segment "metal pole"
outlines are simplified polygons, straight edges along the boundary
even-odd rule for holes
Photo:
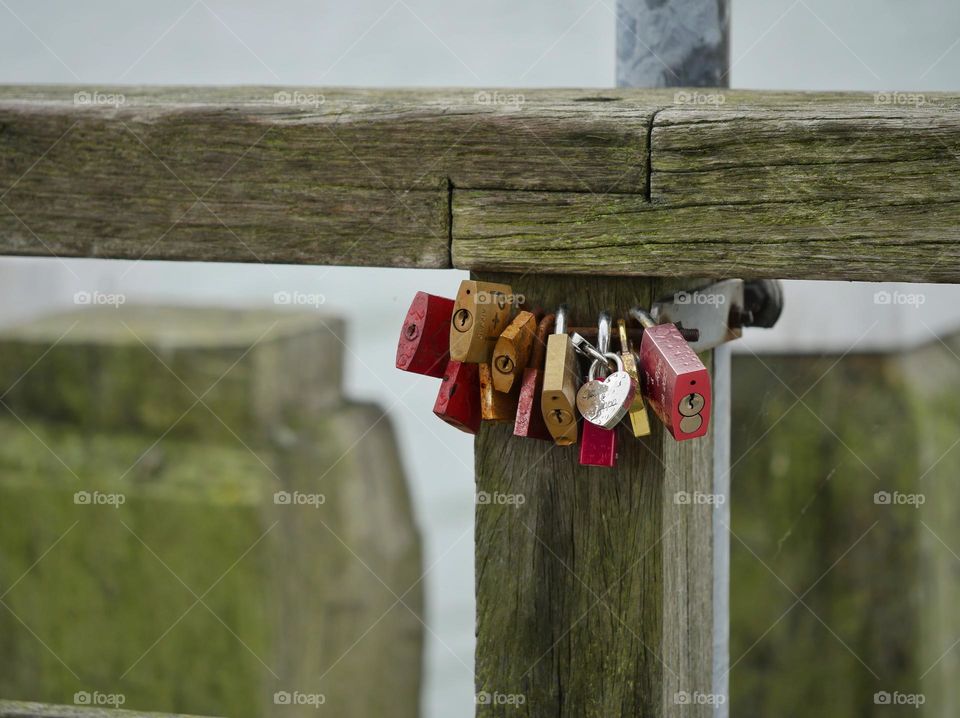
[[[617,11],[616,81],[618,86],[644,88],[669,87],[729,87],[729,0],[618,0]],[[729,346],[723,346],[714,351],[713,370],[714,493],[725,498],[714,512],[713,579],[713,693],[724,697],[722,704],[714,704],[714,718],[727,718],[729,711],[729,605],[730,559],[729,527],[730,515],[730,462],[731,356]]]
[[[729,0],[617,0],[617,48],[616,83],[622,87],[727,87],[729,82]]]

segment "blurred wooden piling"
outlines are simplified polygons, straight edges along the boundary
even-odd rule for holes
[[[960,708],[960,650],[955,642],[960,638],[960,525],[956,520],[956,479],[960,470],[960,360],[960,334],[901,353],[836,356],[738,356],[734,357],[732,511],[731,715],[746,717],[795,714],[801,704],[820,716],[881,715],[900,697],[922,696],[922,706],[899,705],[917,716],[953,717]]]
[[[381,408],[346,400],[340,391],[343,323],[321,314],[121,307],[95,309],[48,318],[0,334],[0,386],[7,388],[0,407],[0,588],[4,608],[0,614],[0,696],[67,704],[82,690],[124,694],[126,708],[254,718],[273,715],[310,716],[418,716],[422,650],[422,598],[420,542],[392,429]]]

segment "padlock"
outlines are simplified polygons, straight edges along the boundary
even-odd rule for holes
[[[687,440],[705,435],[708,429],[711,404],[710,376],[707,369],[673,324],[656,324],[647,311],[637,307],[630,310],[630,314],[644,326],[639,355],[639,366],[643,381],[644,393],[654,411],[676,440]]]
[[[617,322],[621,348],[620,355],[624,365],[624,369],[636,383],[637,387],[632,404],[629,410],[628,415],[633,435],[638,438],[650,434],[651,430],[647,411],[644,403],[637,366],[637,361],[632,349],[625,320],[619,318]]]
[[[519,376],[527,366],[537,329],[537,319],[533,313],[521,310],[498,338],[494,349],[492,363],[494,387],[499,392],[510,392]]]
[[[576,400],[578,410],[585,420],[605,428],[614,428],[624,417],[632,404],[637,387],[635,380],[624,371],[623,361],[616,353],[604,352],[593,346],[581,335],[575,332],[571,340],[576,350],[593,360],[588,375],[588,381],[578,390]],[[604,311],[600,316],[598,336],[598,344],[609,349],[611,316]],[[615,366],[616,370],[605,379],[597,379],[597,372],[609,366]]]
[[[604,428],[613,428],[626,416],[632,403],[637,387],[636,383],[624,369],[623,361],[618,354],[610,352],[603,356],[615,363],[617,369],[605,379],[597,379],[595,367],[599,364],[599,360],[592,365],[587,381],[581,386],[577,394],[577,407],[584,419]]]
[[[396,367],[402,370],[442,379],[449,359],[449,327],[454,305],[454,300],[418,291],[408,309],[398,343],[396,358]]]
[[[478,432],[481,419],[479,374],[477,365],[453,361],[447,363],[433,411],[441,419],[464,432],[474,434]]]
[[[567,318],[567,308],[561,305],[556,311],[554,333],[548,336],[547,343],[541,399],[541,412],[548,430],[557,445],[565,446],[577,443],[578,427],[576,405],[576,395],[579,383],[579,369],[571,338],[566,334]]]
[[[580,445],[579,464],[586,466],[598,466],[611,468],[615,465],[617,454],[617,433],[616,426],[602,427],[590,421],[585,421]],[[580,388],[577,397],[578,408],[579,410],[581,392],[588,388],[591,381],[602,383],[604,378],[594,379],[598,371],[606,374],[606,359],[603,355],[609,351],[611,331],[611,316],[606,312],[601,312],[598,323],[597,353],[602,356],[592,362],[588,376],[589,381]]]
[[[498,337],[511,321],[515,313],[515,300],[510,285],[464,280],[459,287],[450,323],[449,349],[452,360],[474,363],[490,363]]]
[[[555,320],[555,314],[548,314],[538,325],[530,360],[522,375],[514,432],[514,436],[540,439],[550,441],[554,440],[544,421],[543,414],[540,408],[540,398],[542,394],[546,345]]]
[[[493,380],[493,372],[489,364],[484,363],[477,365],[479,377],[479,390],[481,418],[486,421],[500,422],[504,423],[515,421],[519,399],[520,386],[518,382],[510,393],[495,391]]]
[[[616,464],[618,449],[617,429],[605,429],[589,422],[584,421],[579,454],[579,464],[585,466],[593,466],[613,468]]]

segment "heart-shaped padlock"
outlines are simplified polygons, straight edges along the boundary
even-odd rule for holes
[[[598,359],[591,364],[587,381],[582,385],[577,394],[577,407],[583,417],[591,423],[606,429],[614,429],[628,412],[632,404],[637,387],[635,380],[626,372],[621,358],[616,353],[605,353],[603,356],[615,363],[617,370],[604,379],[597,379],[596,374],[601,364]]]

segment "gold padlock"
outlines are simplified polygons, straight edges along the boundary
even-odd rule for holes
[[[510,392],[516,380],[526,367],[529,361],[533,344],[537,329],[537,318],[532,312],[520,311],[498,339],[495,346],[492,363],[494,388],[500,392]]]
[[[545,424],[556,444],[563,446],[575,444],[578,438],[578,429],[576,403],[576,396],[579,385],[579,369],[573,344],[566,331],[567,310],[566,306],[560,306],[556,313],[554,334],[548,335],[541,402],[541,409]]]
[[[649,418],[642,395],[640,378],[636,360],[629,337],[625,320],[619,318],[618,327],[621,349],[620,355],[624,365],[624,369],[634,380],[637,384],[637,389],[632,403],[629,410],[629,415],[632,432],[635,437],[647,436],[651,431]]]
[[[453,310],[450,331],[450,360],[479,364],[491,362],[497,340],[514,316],[516,309],[511,286],[503,284],[465,280],[460,285]]]
[[[515,422],[519,398],[520,384],[516,383],[514,389],[509,393],[497,392],[494,387],[494,373],[489,364],[479,364],[480,397],[481,419],[486,421],[501,422]]]

